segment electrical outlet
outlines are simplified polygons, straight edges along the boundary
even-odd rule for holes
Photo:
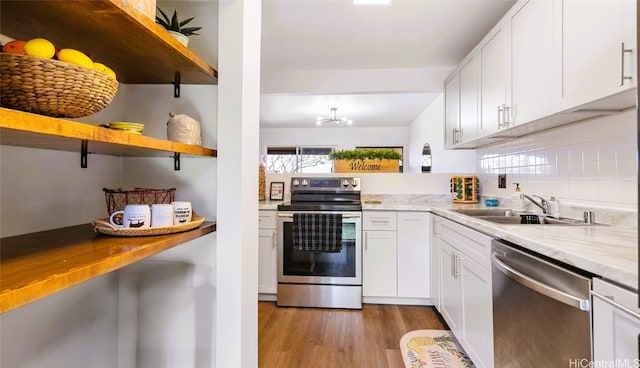
[[[498,188],[506,188],[506,174],[499,174],[498,177]]]

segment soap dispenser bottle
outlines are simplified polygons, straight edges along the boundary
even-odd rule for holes
[[[516,212],[520,212],[523,211],[523,202],[524,196],[519,186],[519,183],[512,183],[516,186],[514,194],[512,196],[511,201],[511,205],[512,211]]]

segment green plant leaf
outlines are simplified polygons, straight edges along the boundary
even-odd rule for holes
[[[203,27],[188,27],[186,28],[182,28],[180,32],[185,35],[187,36],[192,35],[200,35],[196,33],[194,33],[202,28]]]
[[[164,22],[165,24],[169,25],[170,21],[167,15],[158,7],[157,8],[157,9],[161,14],[163,16]],[[155,18],[158,20],[158,17]]]
[[[194,17],[189,18],[179,22],[177,10],[175,10],[170,20],[164,11],[157,6],[157,9],[163,17],[156,16],[156,23],[162,25],[165,29],[181,33],[186,36],[199,35],[196,31],[202,29],[202,27],[189,27],[183,28],[183,26],[187,24],[196,18]]]
[[[402,155],[395,150],[387,149],[368,149],[357,149],[353,150],[345,150],[333,151],[328,157],[333,160],[339,159],[352,160],[377,159],[402,159]]]
[[[194,19],[196,17],[192,17],[190,18],[189,18],[179,23],[180,27],[182,27]]]
[[[170,30],[177,32],[180,32],[180,28],[179,23],[177,16],[177,11],[174,10],[173,17],[172,15],[170,26]]]

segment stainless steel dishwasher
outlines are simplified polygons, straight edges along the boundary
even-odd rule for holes
[[[589,295],[591,285],[591,277],[587,274],[561,266],[538,255],[534,255],[512,244],[495,239],[492,243],[492,273],[494,340],[494,359],[496,368],[563,367],[575,366],[576,362],[582,362],[591,360],[590,310]]]

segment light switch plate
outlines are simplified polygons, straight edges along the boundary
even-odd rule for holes
[[[506,188],[506,174],[499,174],[498,177],[498,188]]]

